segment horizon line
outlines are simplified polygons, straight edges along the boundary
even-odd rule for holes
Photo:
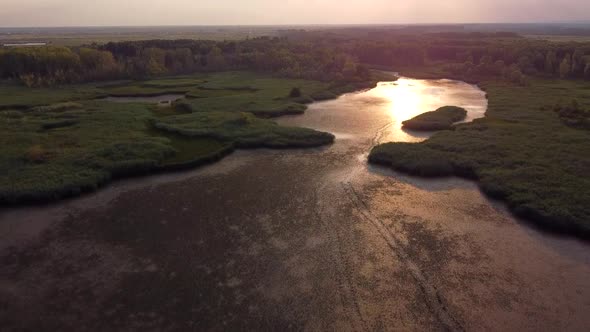
[[[493,21],[485,22],[450,22],[438,23],[434,22],[424,23],[303,23],[281,24],[168,24],[146,25],[71,25],[23,26],[0,26],[0,29],[17,29],[21,28],[30,29],[72,28],[145,28],[168,27],[259,27],[323,27],[372,26],[442,26],[465,25],[529,25],[552,24],[582,24],[580,25],[590,24],[590,20],[584,21],[575,20],[573,21],[557,21],[513,22],[497,22]]]

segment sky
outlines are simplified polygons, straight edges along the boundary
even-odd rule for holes
[[[184,25],[278,25],[303,24],[380,24],[433,23],[514,23],[545,22],[590,21],[590,0],[374,0],[108,0],[0,0],[0,26],[9,27],[83,26]]]

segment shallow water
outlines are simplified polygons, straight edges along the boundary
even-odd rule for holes
[[[42,243],[43,256],[12,277],[0,279],[0,293],[16,293],[42,313],[53,310],[36,291],[23,291],[31,286],[60,285],[67,289],[92,289],[97,299],[85,302],[81,321],[92,321],[92,315],[104,311],[101,300],[125,303],[120,328],[153,320],[156,327],[173,321],[183,329],[414,330],[586,330],[590,324],[590,247],[581,241],[544,234],[513,218],[502,205],[485,198],[474,183],[455,178],[431,180],[411,177],[366,164],[367,154],[375,144],[393,140],[417,143],[429,135],[401,131],[401,121],[445,105],[463,106],[470,112],[467,121],[483,116],[487,104],[484,93],[472,85],[447,80],[429,81],[401,79],[394,83],[383,83],[373,90],[345,95],[336,100],[312,104],[305,115],[279,118],[280,124],[302,126],[336,133],[336,143],[319,149],[239,151],[216,164],[188,172],[121,181],[88,196],[47,207],[4,210],[0,216],[0,250],[8,245],[27,248],[28,243]],[[86,261],[89,256],[101,257],[97,264],[75,268],[71,274],[52,276],[53,266]],[[40,239],[34,236],[44,229],[56,229],[62,220],[82,225],[76,234],[51,233]],[[147,308],[142,289],[156,289],[168,294]],[[149,277],[132,279],[139,289],[119,291],[129,274]],[[191,282],[171,285],[169,277]],[[100,275],[100,286],[90,280]],[[26,253],[41,251],[33,245]],[[60,314],[70,314],[67,304]],[[97,233],[88,230],[99,224]],[[173,315],[164,308],[175,308]],[[23,309],[13,309],[17,316]]]

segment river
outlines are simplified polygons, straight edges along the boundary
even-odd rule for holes
[[[402,78],[396,82],[381,83],[374,89],[345,95],[335,100],[312,104],[304,115],[279,118],[278,123],[307,127],[334,133],[337,141],[331,146],[315,149],[238,151],[216,164],[188,172],[119,181],[94,194],[48,206],[3,210],[0,215],[0,248],[4,265],[0,270],[0,294],[9,317],[26,319],[41,313],[47,316],[31,326],[84,327],[89,329],[218,330],[258,329],[287,330],[419,330],[523,330],[587,330],[590,325],[590,246],[575,239],[545,234],[514,218],[501,204],[485,198],[474,183],[456,178],[424,179],[406,176],[366,163],[368,153],[375,144],[391,141],[419,142],[430,135],[401,130],[401,121],[445,105],[463,106],[469,111],[467,121],[484,116],[487,105],[484,92],[470,84],[447,80],[417,80]]]

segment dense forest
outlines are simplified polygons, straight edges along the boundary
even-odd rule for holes
[[[283,32],[280,37],[261,37],[237,41],[157,40],[126,42],[113,42],[102,45],[93,44],[82,47],[34,47],[0,48],[0,78],[18,80],[28,86],[49,86],[57,84],[132,78],[137,79],[164,75],[233,70],[247,70],[271,73],[281,77],[314,79],[324,81],[344,81],[365,80],[368,75],[367,66],[385,66],[392,69],[422,65],[426,63],[445,63],[444,70],[451,75],[467,79],[502,77],[517,84],[526,85],[530,76],[558,77],[590,80],[590,43],[558,43],[524,38],[512,33],[440,33],[410,34],[393,31],[368,30],[342,31],[318,31],[310,32],[293,30]]]

